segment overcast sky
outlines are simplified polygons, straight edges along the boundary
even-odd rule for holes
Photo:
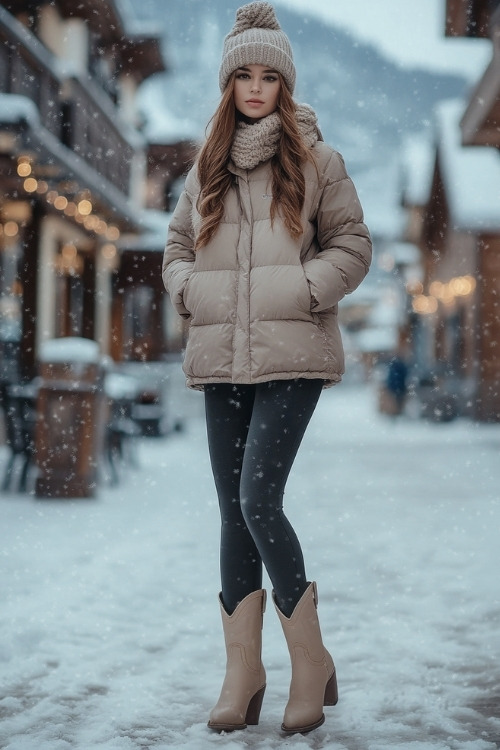
[[[444,36],[445,0],[277,0],[275,7],[279,16],[279,5],[285,5],[306,15],[313,13],[320,17],[329,19],[358,37],[373,43],[389,57],[409,66],[419,65],[423,67],[461,73],[474,82],[492,57],[492,46],[490,40],[481,40],[448,38]]]

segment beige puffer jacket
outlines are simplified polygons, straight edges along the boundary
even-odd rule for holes
[[[319,172],[310,162],[305,167],[306,191],[302,216],[304,231],[300,238],[293,240],[278,217],[271,228],[270,213],[272,180],[270,162],[263,163],[249,171],[230,166],[235,179],[225,201],[225,213],[217,232],[208,245],[194,252],[193,245],[201,221],[196,208],[199,186],[195,165],[187,176],[184,190],[171,219],[163,264],[163,280],[175,308],[190,324],[183,366],[189,388],[201,389],[205,383],[227,382],[249,384],[281,379],[309,378],[323,379],[328,386],[340,381],[344,368],[344,354],[337,319],[337,303],[359,285],[368,271],[371,259],[371,242],[356,191],[339,153],[320,141],[313,147]]]

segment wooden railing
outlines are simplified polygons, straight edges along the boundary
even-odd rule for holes
[[[34,44],[32,49],[26,46],[26,40],[16,35],[12,34],[12,30],[3,25],[0,18],[0,92],[25,96],[32,100],[37,107],[42,124],[54,135],[60,139],[62,122],[60,99],[61,84],[48,53],[27,30],[22,34],[23,38],[28,35],[34,39]]]
[[[59,75],[54,57],[29,30],[25,28],[0,6],[0,93],[10,93],[28,97],[37,107],[42,125],[54,135],[62,144],[81,157],[99,174],[106,178],[125,195],[129,196],[131,164],[134,155],[133,134],[128,134],[125,126],[120,128],[118,111],[109,98],[90,77],[82,77],[66,79]]]
[[[65,143],[72,150],[87,161],[92,167],[128,196],[129,190],[131,165],[134,154],[134,148],[121,130],[112,120],[113,110],[111,103],[107,106],[97,101],[98,93],[92,81],[85,82],[80,78],[72,78],[69,83],[70,95],[66,102]]]

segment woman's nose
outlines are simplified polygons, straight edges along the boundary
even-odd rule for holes
[[[251,90],[254,91],[260,91],[261,87],[259,82],[255,80],[252,82]]]

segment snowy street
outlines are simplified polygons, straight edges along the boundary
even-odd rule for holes
[[[500,425],[475,424],[465,419],[439,425],[405,417],[392,419],[378,413],[373,387],[344,384],[323,393],[288,482],[284,507],[302,542],[309,580],[317,580],[323,637],[338,666],[339,705],[325,709],[326,724],[308,735],[282,736],[280,726],[288,691],[290,668],[285,642],[270,596],[265,616],[263,658],[269,678],[259,726],[221,736],[207,729],[208,714],[219,695],[225,660],[218,602],[218,510],[206,445],[201,394],[192,394],[197,406],[184,431],[162,439],[141,439],[138,467],[126,466],[118,487],[102,485],[95,500],[45,500],[26,495],[0,495],[0,749],[5,750],[54,750],[223,749],[327,748],[331,750],[493,750],[500,747],[500,470]],[[0,468],[7,457],[1,448]]]

